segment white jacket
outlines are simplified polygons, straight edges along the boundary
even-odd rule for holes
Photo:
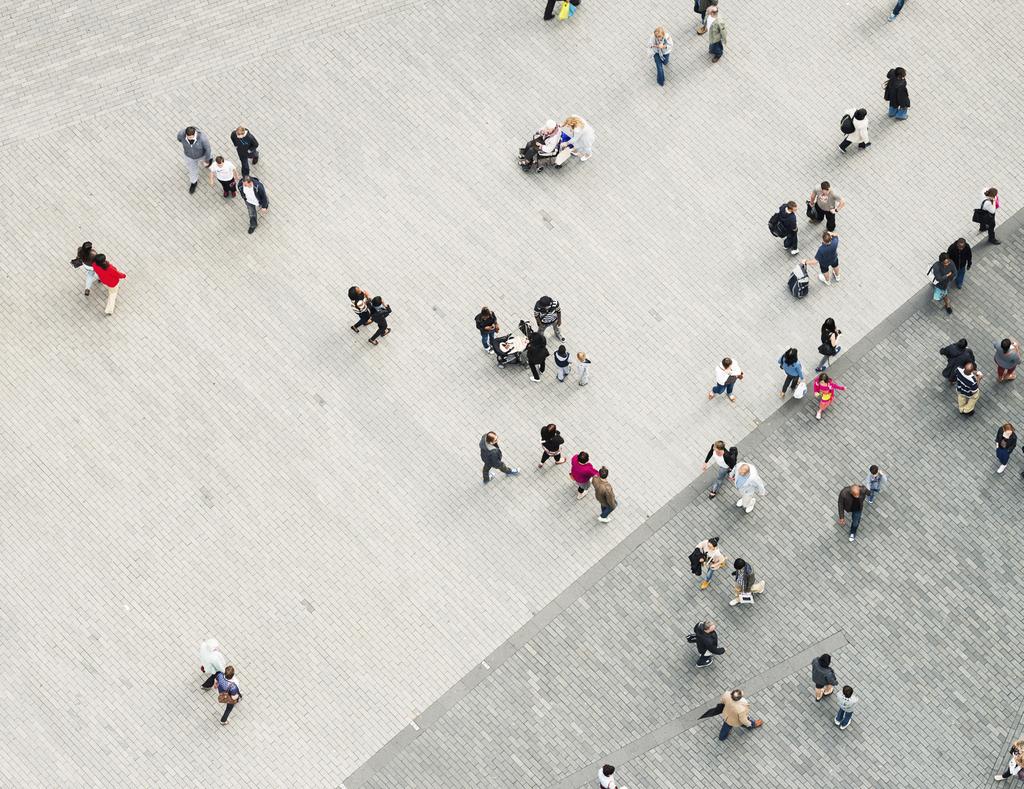
[[[848,109],[845,114],[849,115],[853,121],[854,131],[846,137],[853,143],[867,143],[870,141],[868,132],[869,122],[869,118],[865,117],[863,120],[859,120],[853,116],[857,109]]]
[[[214,639],[210,638],[201,643],[199,650],[199,659],[203,670],[210,673],[222,672],[226,669],[227,662],[224,656],[221,652],[218,642]]]

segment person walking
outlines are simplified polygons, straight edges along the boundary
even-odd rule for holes
[[[718,440],[711,446],[702,465],[702,472],[706,471],[712,461],[715,466],[715,479],[708,491],[709,500],[715,498],[722,484],[726,478],[733,479],[733,471],[736,465],[738,453],[737,447],[732,447],[727,449],[724,441]]]
[[[963,366],[967,361],[976,362],[973,352],[968,346],[968,342],[966,338],[961,339],[939,350],[940,355],[946,357],[947,362],[941,374],[952,386],[956,384],[956,368]]]
[[[719,9],[718,5],[712,5],[708,7],[705,22],[708,30],[709,38],[709,52],[712,56],[712,63],[718,62],[724,54],[724,47],[727,42],[727,31],[725,23],[721,21]]]
[[[893,9],[888,18],[888,21],[894,21],[899,14],[902,10],[906,0],[897,0],[895,5]]]
[[[221,725],[227,725],[229,717],[234,708],[242,699],[242,695],[235,677],[235,670],[233,665],[227,665],[223,672],[216,673],[216,681],[218,692],[218,702],[226,705],[220,721]]]
[[[589,377],[591,361],[587,357],[585,352],[581,351],[576,354],[577,361],[576,370],[579,386],[586,386],[589,381]]]
[[[888,481],[887,475],[881,471],[878,465],[871,465],[868,470],[868,474],[863,484],[868,493],[866,501],[867,504],[873,504],[876,496],[879,494],[882,488]]]
[[[974,211],[973,220],[979,224],[979,233],[988,232],[988,240],[991,244],[998,245],[1002,243],[995,237],[996,212],[1000,205],[997,188],[990,188],[984,192],[980,207]]]
[[[852,686],[845,685],[842,689],[841,695],[838,699],[838,705],[834,723],[843,730],[849,727],[852,720],[854,707],[857,701]]]
[[[838,339],[842,332],[837,329],[834,319],[828,316],[822,325],[820,334],[821,342],[817,350],[822,354],[822,358],[819,363],[815,368],[815,372],[819,373],[824,371],[829,367],[831,359],[835,357],[841,351],[841,347],[838,343]]]
[[[666,31],[664,27],[658,26],[648,41],[648,51],[653,57],[656,67],[656,77],[658,86],[663,86],[665,82],[665,68],[668,64],[673,45],[672,38]]]
[[[239,126],[230,135],[230,141],[235,148],[240,162],[242,176],[250,175],[250,164],[255,165],[259,159],[259,154],[257,150],[259,143],[251,132],[245,126]]]
[[[92,265],[95,274],[101,283],[107,287],[108,295],[104,311],[106,315],[113,315],[119,291],[119,282],[127,276],[108,262],[104,254],[100,253],[93,258]]]
[[[980,383],[984,375],[977,370],[973,362],[968,362],[961,367],[958,367],[956,373],[956,386],[958,411],[965,416],[973,416],[977,401],[980,397]]]
[[[707,394],[709,400],[724,392],[732,403],[738,399],[733,394],[733,390],[737,381],[743,380],[744,374],[739,363],[729,357],[724,357],[716,368],[715,375],[715,383],[712,388]]]
[[[257,212],[261,215],[266,215],[269,208],[269,201],[265,188],[259,179],[251,176],[243,176],[237,184],[237,188],[243,195],[249,218],[248,234],[254,233],[257,226]]]
[[[561,450],[564,440],[555,424],[553,423],[544,426],[541,430],[542,455],[538,467],[542,469],[548,458],[554,458],[554,464],[557,465],[563,464],[567,461],[562,457]]]
[[[838,252],[839,236],[826,231],[822,235],[822,242],[815,254],[815,259],[819,266],[818,279],[824,284],[829,285],[832,276],[837,283],[840,279]]]
[[[600,506],[600,513],[597,519],[603,523],[608,523],[611,512],[617,507],[617,503],[611,483],[608,481],[609,471],[607,467],[603,466],[599,470],[597,476],[593,478],[593,483],[596,499]]]
[[[371,320],[375,323],[377,327],[375,332],[367,342],[375,346],[379,344],[379,339],[392,332],[387,323],[387,319],[392,311],[389,305],[383,302],[382,297],[378,296],[374,296],[370,301],[370,306]]]
[[[200,161],[204,167],[209,167],[213,160],[209,140],[205,134],[193,126],[189,126],[178,133],[177,139],[182,145],[184,158],[190,181],[189,193],[194,193],[197,187]]]
[[[780,394],[780,398],[784,399],[786,395],[787,389],[796,392],[798,384],[803,384],[804,380],[804,374],[801,362],[798,359],[798,352],[796,348],[788,348],[778,360],[778,365],[784,372],[786,376]]]
[[[553,359],[556,367],[556,379],[561,383],[568,377],[571,363],[570,356],[564,344],[560,344],[553,355]]]
[[[814,396],[819,399],[818,409],[816,413],[816,419],[820,420],[826,409],[831,406],[834,401],[836,391],[845,391],[845,387],[841,385],[833,379],[829,377],[826,372],[821,372],[815,380],[813,386]]]
[[[836,214],[845,207],[845,200],[832,189],[828,181],[822,181],[819,188],[813,189],[807,201],[809,218],[814,222],[826,221],[826,230],[830,232],[834,231],[836,227]]]
[[[534,314],[536,324],[540,333],[545,334],[548,328],[553,328],[555,337],[561,342],[565,342],[560,330],[562,315],[559,302],[548,296],[543,296],[535,303]]]
[[[84,295],[89,296],[91,292],[91,288],[98,278],[92,264],[96,254],[93,248],[92,242],[86,241],[77,249],[75,258],[70,261],[71,266],[75,268],[85,268],[85,284]]]
[[[834,671],[831,667],[831,655],[827,653],[813,659],[811,663],[812,680],[814,684],[814,696],[816,702],[820,702],[823,697],[832,695],[837,681]]]
[[[606,764],[601,767],[598,773],[598,789],[626,789],[626,787],[618,785],[615,780],[614,775],[616,768],[612,765]]]
[[[871,145],[869,134],[869,122],[866,108],[852,109],[847,110],[844,116],[844,124],[846,116],[850,118],[849,124],[843,129],[844,138],[838,148],[844,153],[849,146],[856,142],[859,148],[864,149]],[[847,133],[846,128],[852,130]]]
[[[859,527],[865,500],[867,496],[867,489],[859,485],[845,486],[840,492],[838,499],[838,524],[842,526],[846,525],[846,513],[851,512],[851,520],[849,532],[849,542],[855,542],[857,531]]]
[[[1002,774],[995,774],[994,780],[999,781],[1006,780],[1013,776],[1017,776],[1019,780],[1024,780],[1021,777],[1024,773],[1021,772],[1024,767],[1024,738],[1018,740],[1011,745],[1009,762],[1007,767]]]
[[[957,288],[962,289],[966,273],[972,267],[972,250],[964,238],[959,238],[948,247],[947,253],[954,264],[956,268],[956,275],[955,280]]]
[[[1015,371],[1021,360],[1021,350],[1019,342],[1013,338],[1005,338],[998,341],[993,342],[994,353],[994,361],[996,368],[998,382],[1013,381],[1016,377]]]
[[[1014,427],[1011,423],[1006,423],[996,431],[996,454],[999,465],[996,471],[997,474],[1002,474],[1009,462],[1011,454],[1017,445],[1017,438]]]
[[[933,292],[932,299],[937,302],[941,301],[947,314],[953,313],[949,297],[949,289],[957,275],[957,270],[948,253],[944,252],[939,255],[938,261],[932,265],[930,272],[932,278]]]
[[[697,565],[698,573],[701,577],[700,589],[704,590],[709,587],[715,571],[724,568],[727,559],[718,547],[720,537],[710,537],[698,544],[691,556],[696,555],[698,560]]]
[[[735,474],[735,486],[741,498],[736,503],[736,507],[743,507],[746,513],[750,513],[755,506],[758,496],[766,496],[766,488],[753,464],[745,463],[740,465]]]
[[[698,654],[697,667],[705,667],[712,664],[714,655],[720,655],[725,653],[725,647],[718,647],[718,637],[716,624],[713,620],[709,619],[697,623],[694,627],[693,634],[687,639],[695,644]]]
[[[372,315],[370,307],[371,295],[364,291],[358,287],[353,285],[348,289],[348,296],[351,302],[351,306],[359,321],[349,327],[358,334],[360,327],[370,323],[372,319]]]
[[[549,355],[546,344],[546,340],[543,332],[530,332],[526,351],[527,359],[531,373],[531,380],[539,383],[541,374],[545,371],[546,363],[546,359]]]
[[[571,155],[582,161],[587,161],[593,154],[593,144],[596,136],[593,127],[582,118],[576,115],[572,115],[563,120],[562,127],[570,135],[564,146],[571,150]]]
[[[221,185],[224,198],[231,198],[235,197],[237,193],[237,189],[235,177],[235,168],[233,163],[227,160],[222,156],[219,155],[214,158],[214,162],[209,167],[209,177],[210,185],[213,186],[215,178]]]
[[[708,8],[717,4],[718,0],[694,0],[694,12],[700,16],[700,21],[696,31],[698,35],[704,35],[707,31],[707,26],[706,15]]]
[[[753,603],[753,594],[763,593],[765,586],[765,581],[757,581],[751,564],[743,558],[737,558],[733,564],[734,571],[730,574],[734,577],[734,598],[729,602],[730,606],[735,606],[744,602]]]
[[[591,481],[594,477],[598,476],[599,472],[589,461],[589,456],[587,452],[582,451],[571,458],[570,471],[570,477],[577,486],[577,500],[582,499],[591,485]]]
[[[780,206],[778,212],[774,218],[776,229],[772,231],[777,236],[783,238],[783,245],[793,257],[798,254],[798,226],[796,212],[797,205],[795,201],[791,201]]]
[[[216,639],[211,638],[202,642],[199,649],[200,663],[200,669],[202,673],[211,672],[201,686],[204,691],[211,690],[217,681],[217,675],[225,670],[228,664]]]
[[[509,476],[519,475],[519,469],[507,466],[503,461],[503,454],[498,442],[498,435],[492,431],[483,435],[479,443],[481,460],[483,461],[483,485],[487,484],[492,480],[491,469],[497,469]]]
[[[717,739],[721,741],[727,740],[733,728],[740,726],[752,730],[759,728],[764,724],[761,718],[751,720],[749,713],[749,701],[744,697],[741,689],[735,689],[722,695],[720,702],[723,706],[722,715],[723,723]]]
[[[492,346],[496,332],[499,330],[499,325],[495,314],[486,306],[482,306],[480,312],[475,318],[475,325],[480,334],[483,348],[488,353],[494,353]]]
[[[884,90],[883,98],[889,102],[888,116],[900,120],[908,118],[908,111],[911,105],[906,80],[906,69],[898,67],[887,71],[887,78],[883,84]]]

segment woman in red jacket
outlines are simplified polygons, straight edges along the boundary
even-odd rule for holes
[[[92,267],[101,283],[108,287],[108,296],[105,309],[105,314],[110,316],[114,312],[120,280],[127,276],[105,260],[106,256],[102,253],[96,255],[92,262]]]
[[[585,452],[581,452],[571,458],[571,466],[570,477],[577,485],[577,499],[582,499],[591,485],[591,479],[599,474],[598,470],[589,462],[589,455]]]

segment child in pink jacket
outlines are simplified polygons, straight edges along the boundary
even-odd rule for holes
[[[825,409],[829,407],[834,400],[836,391],[845,391],[845,387],[839,384],[832,379],[823,371],[815,380],[813,386],[813,391],[816,398],[820,398],[818,410],[816,414],[816,419],[820,420]]]
[[[581,452],[571,458],[571,464],[570,477],[577,485],[577,499],[582,499],[591,485],[591,479],[599,474],[598,470],[589,462],[589,455],[585,452]]]

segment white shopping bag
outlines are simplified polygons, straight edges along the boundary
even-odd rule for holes
[[[804,381],[799,381],[796,387],[793,391],[793,397],[796,399],[801,399],[805,396],[807,389],[806,385]]]

